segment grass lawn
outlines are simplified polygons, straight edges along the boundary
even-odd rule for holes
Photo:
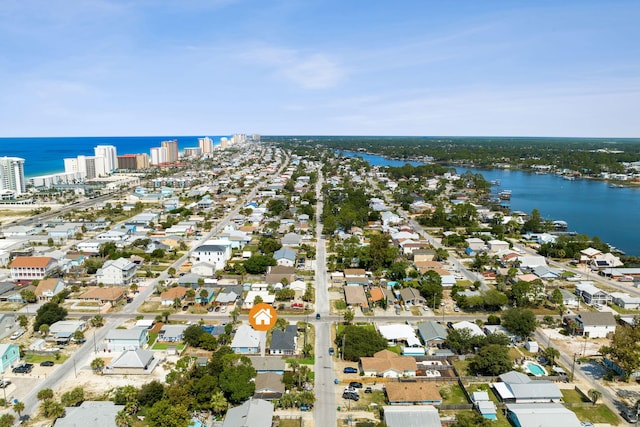
[[[24,358],[27,363],[39,364],[44,361],[53,361],[57,364],[62,364],[67,360],[69,356],[61,354],[56,359],[55,355],[44,355],[30,354],[26,354]]]
[[[467,404],[469,403],[463,391],[458,384],[444,384],[437,387],[443,399],[443,404]]]
[[[302,419],[300,418],[298,419],[280,419],[278,425],[281,427],[300,427],[304,424],[302,424]]]
[[[470,395],[474,392],[479,391],[483,391],[487,392],[489,397],[491,401],[498,405],[499,401],[499,400],[493,391],[493,389],[488,385],[490,384],[470,384],[470,385],[466,387],[467,391]]]
[[[164,343],[157,343],[151,348],[154,350],[166,350],[170,346],[176,346],[178,352],[182,352],[186,345],[181,343],[182,344]]]
[[[589,400],[583,397],[578,391],[570,389],[563,389],[561,390],[562,394],[562,400],[567,403],[580,403],[589,402]]]
[[[604,404],[598,404],[584,407],[570,407],[568,408],[576,414],[580,421],[589,421],[593,423],[608,423],[612,425],[619,425],[620,421],[619,417]]]

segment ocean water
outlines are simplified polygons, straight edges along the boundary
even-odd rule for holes
[[[486,170],[456,167],[459,174],[469,170],[474,173],[481,173],[487,181],[499,180],[501,185],[493,190],[512,190],[512,195],[509,204],[512,211],[522,211],[529,214],[536,208],[544,219],[567,221],[569,230],[593,237],[597,236],[600,240],[612,245],[630,255],[640,256],[640,222],[637,217],[640,212],[640,187],[610,188],[607,182],[586,179],[566,180],[559,176],[550,174],[540,175],[526,172],[500,169]],[[345,156],[359,156],[373,165],[398,167],[408,163],[415,165],[420,163],[387,159],[382,156],[344,151]]]
[[[64,158],[76,157],[80,155],[94,155],[94,147],[98,145],[115,145],[118,155],[127,154],[150,153],[150,148],[160,146],[162,141],[177,139],[180,152],[185,148],[198,147],[198,139],[203,136],[162,136],[128,137],[69,137],[47,138],[0,138],[0,158],[5,156],[25,158],[25,178],[64,171]],[[209,136],[215,144],[219,144],[221,136]]]

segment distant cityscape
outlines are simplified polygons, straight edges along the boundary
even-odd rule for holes
[[[149,153],[138,153],[118,155],[116,145],[100,145],[94,146],[94,156],[81,155],[63,159],[64,165],[64,172],[34,176],[26,179],[24,171],[25,159],[18,157],[0,157],[0,200],[13,200],[27,193],[27,186],[38,188],[50,188],[56,185],[65,184],[76,184],[89,180],[108,176],[117,170],[124,171],[134,171],[145,170],[151,167],[162,167],[174,164],[183,159],[206,158],[211,157],[217,147],[222,148],[249,141],[254,142],[260,142],[260,135],[233,134],[230,138],[222,137],[219,145],[215,145],[213,140],[209,137],[198,138],[198,147],[185,147],[180,155],[179,143],[177,139],[162,141],[159,147],[151,147]]]

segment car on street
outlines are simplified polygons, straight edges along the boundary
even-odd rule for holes
[[[34,365],[29,363],[25,363],[17,366],[12,369],[13,374],[14,373],[30,373],[32,370]]]
[[[333,347],[330,347],[328,351],[329,355],[332,356],[335,354],[335,351]]]
[[[321,318],[321,317],[320,313],[317,313],[316,316],[316,320],[320,320]]]
[[[44,361],[40,363],[40,366],[46,367],[50,367],[55,365],[56,364],[52,361]]]
[[[346,367],[343,369],[343,373],[349,374],[358,373],[358,369],[353,367]]]
[[[426,312],[427,310],[428,312],[429,308],[428,306],[424,306],[423,305],[422,310]]]
[[[364,385],[360,382],[350,382],[349,387],[356,388],[362,388],[363,386]]]

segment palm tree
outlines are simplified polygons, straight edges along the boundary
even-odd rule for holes
[[[355,315],[353,310],[349,309],[347,309],[344,313],[344,320],[345,324],[349,325],[354,319]]]
[[[11,427],[13,426],[15,422],[15,417],[12,415],[7,413],[0,416],[0,427]]]
[[[130,427],[133,423],[134,421],[132,415],[130,415],[126,410],[122,410],[117,413],[115,418],[115,422],[118,427]]]
[[[240,309],[237,305],[230,313],[231,316],[234,324],[236,322],[240,314]]]
[[[96,327],[100,327],[103,326],[104,322],[104,319],[102,315],[98,314],[96,314],[91,320],[91,322],[92,326]]]
[[[39,332],[41,333],[43,337],[46,337],[48,334],[50,329],[49,325],[45,324],[41,324],[39,328]]]
[[[544,356],[548,359],[550,364],[553,365],[555,364],[555,359],[560,356],[559,350],[556,349],[556,348],[548,346],[544,351]]]
[[[169,322],[169,317],[171,314],[171,312],[167,310],[166,310],[162,312],[162,317],[164,318],[164,322],[167,323]]]
[[[130,286],[130,290],[135,294],[138,290],[139,288],[138,284],[134,283],[133,282]]]
[[[212,394],[210,402],[212,412],[215,414],[219,414],[225,412],[228,407],[228,403],[222,391],[219,391],[213,394]]]
[[[588,394],[592,402],[594,406],[596,403],[602,395],[602,394],[599,390],[595,389],[590,389],[588,392]]]
[[[19,420],[21,418],[21,414],[25,409],[25,404],[21,401],[17,401],[13,406],[13,409],[18,415]]]

